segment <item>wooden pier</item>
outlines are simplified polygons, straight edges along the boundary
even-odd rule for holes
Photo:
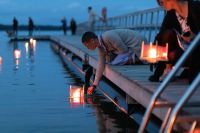
[[[106,65],[105,70],[103,75],[114,84],[124,91],[126,95],[127,99],[133,99],[146,108],[147,108],[153,95],[158,88],[161,82],[157,83],[151,82],[147,79],[154,73],[150,71],[149,65],[134,65],[120,66]],[[160,26],[160,20],[161,14],[165,14],[162,8],[156,8],[154,9],[146,10],[115,17],[108,19],[106,28],[101,22],[96,22],[96,32],[100,33],[105,30],[111,29],[122,28],[126,28],[133,29],[142,33],[145,35],[149,42],[153,40]],[[67,53],[69,53],[80,58],[82,62],[86,62],[96,70],[98,58],[98,52],[88,50],[81,42],[81,35],[77,36],[33,36],[34,39],[41,40],[49,40],[53,42],[62,55],[63,58]],[[180,80],[175,80],[169,83],[167,87],[156,101],[153,110],[153,114],[162,120],[166,120],[166,115],[180,99],[186,90],[189,86],[188,80]],[[199,101],[200,93],[199,85],[198,88],[194,95],[193,94],[185,108],[183,108],[181,113],[190,114],[194,115],[189,118],[184,116],[177,120],[177,122],[193,122],[200,121],[199,113],[200,109],[200,99]],[[87,23],[83,23],[79,25],[79,34],[85,31]],[[22,36],[17,38],[17,40],[27,40],[31,37],[24,37]]]
[[[154,93],[156,88],[161,84],[159,83],[155,83],[148,81],[148,77],[153,73],[149,70],[149,65],[134,65],[120,66],[106,65],[104,75],[109,80],[120,88],[129,96],[137,101],[137,102],[145,107],[148,105],[153,93]],[[98,55],[97,51],[91,51],[84,47],[82,43],[81,42],[80,36],[69,36],[65,37],[61,36],[50,36],[50,40],[64,48],[65,48],[70,51],[75,55],[79,57],[84,61],[87,54],[89,61],[88,59],[89,65],[90,65],[94,68],[96,68],[97,61],[98,59]],[[161,96],[160,100],[165,100],[169,101],[173,103],[177,101],[188,86],[188,85],[187,81],[183,80],[176,80],[178,81],[171,82],[167,89]],[[164,119],[166,112],[166,108],[158,108],[160,109],[155,109],[154,114],[161,119]],[[193,98],[191,102],[196,102],[197,98]],[[199,93],[200,95],[200,90]]]
[[[136,100],[138,103],[145,107],[147,107],[150,101],[153,94],[161,83],[149,82],[148,77],[154,73],[150,71],[149,65],[128,65],[122,66],[106,65],[105,70],[103,75],[114,84],[116,85],[122,90],[126,93],[127,98]],[[83,61],[88,60],[89,65],[96,69],[96,65],[98,60],[98,54],[97,50],[93,51],[88,50],[81,42],[81,37],[79,36],[33,36],[34,40],[36,38],[40,40],[49,40],[55,44],[59,49],[60,47],[63,52],[63,53],[68,51],[69,52],[75,56],[79,57]],[[189,86],[188,82],[185,80],[177,80],[170,83],[165,91],[164,91],[156,104],[156,105],[160,107],[153,110],[153,114],[159,118],[159,119],[164,120],[168,109],[167,106],[163,105],[163,102],[167,101],[173,104],[177,102],[183,94],[183,93]],[[191,103],[199,105],[200,88],[198,90],[195,94],[190,100]],[[188,113],[195,113],[195,114],[199,111],[188,108],[190,109],[185,111]],[[22,36],[17,38],[17,40],[27,40],[30,38],[25,36]],[[132,103],[127,103],[130,104]]]

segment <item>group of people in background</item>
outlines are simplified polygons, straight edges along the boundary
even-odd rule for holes
[[[28,28],[29,34],[28,32],[29,36],[32,36],[34,28],[34,23],[31,17],[29,17],[28,24]],[[18,21],[15,16],[13,19],[13,35],[17,35],[18,33],[18,27],[19,29]]]
[[[154,42],[158,42],[158,45],[163,45],[168,43],[168,61],[161,61],[157,63],[156,62],[154,74],[149,77],[149,81],[154,82],[160,82],[160,78],[163,74],[168,64],[170,64],[172,68],[184,52],[188,48],[192,41],[200,31],[200,1],[194,0],[157,0],[158,4],[166,10],[166,14],[163,20],[160,30],[156,36]],[[140,56],[139,52],[141,48],[141,42],[146,40],[144,36],[139,33],[132,30],[124,29],[118,29],[107,31],[98,36],[98,35],[94,33],[94,20],[95,15],[91,7],[88,7],[89,18],[88,25],[88,31],[82,35],[82,42],[89,50],[93,50],[98,49],[99,56],[96,71],[95,78],[93,84],[89,87],[87,92],[89,95],[93,93],[101,78],[103,74],[106,63],[113,65],[142,64],[142,61],[137,57],[141,57]],[[186,61],[184,66],[187,66],[181,74],[179,78],[187,78],[190,84],[200,71],[200,62],[198,61],[200,58],[200,44],[191,54],[189,58]]]
[[[33,21],[31,17],[29,17],[28,20],[28,28],[27,26],[28,31],[28,35],[31,36],[33,35],[33,33],[35,26]],[[76,22],[74,18],[72,18],[70,22],[70,24],[69,28],[71,31],[71,35],[75,35],[76,33],[77,26]],[[18,33],[19,26],[18,21],[15,16],[13,19],[13,28],[12,35],[17,35]],[[67,28],[68,30],[67,23],[65,16],[61,21],[62,25],[62,28],[65,36],[67,33]]]
[[[90,31],[94,31],[94,30],[96,19],[98,16],[93,10],[91,6],[89,6],[88,9],[88,16],[89,14],[88,18],[89,16],[88,21],[88,28]],[[102,21],[105,26],[106,26],[107,22],[107,8],[105,7],[103,7],[101,13],[101,17],[99,17],[99,20]]]
[[[77,26],[76,22],[74,18],[73,17],[70,21],[70,25],[69,28],[71,31],[71,35],[75,35],[76,34]],[[68,29],[67,25],[67,21],[65,17],[61,20],[62,26],[62,28],[65,36],[67,33],[67,29]]]

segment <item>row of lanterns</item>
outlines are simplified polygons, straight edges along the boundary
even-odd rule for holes
[[[142,42],[141,50],[141,54],[140,59],[143,60],[144,60],[150,63],[154,63],[160,61],[168,61],[168,44],[167,44],[164,46],[152,45],[152,44],[151,42],[148,46],[148,44],[144,44],[144,42]],[[30,42],[26,42],[25,45],[26,53],[28,53],[29,48],[35,51],[36,49],[36,40],[32,38],[28,41]],[[21,56],[21,51],[17,49],[15,50],[14,51],[14,57],[17,61]],[[2,58],[0,55],[0,66],[2,63]]]
[[[36,49],[36,40],[32,38],[30,38],[29,42],[26,42],[25,45],[26,52],[27,54],[30,46],[30,50],[31,48],[34,52]],[[21,57],[21,50],[17,49],[15,49],[13,55],[14,53],[14,58],[16,62],[16,65],[19,65],[19,60]],[[2,60],[3,60],[1,56],[0,57],[0,65],[2,65]]]

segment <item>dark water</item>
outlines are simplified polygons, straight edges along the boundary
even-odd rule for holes
[[[70,65],[64,66],[59,57],[54,53],[49,44],[49,42],[37,42],[35,50],[26,52],[25,46],[25,42],[8,43],[8,39],[5,33],[0,33],[0,55],[2,58],[2,63],[0,66],[0,132],[3,133],[58,133],[68,132],[77,133],[114,132],[136,132],[138,126],[126,115],[120,111],[100,93],[93,97],[84,98],[82,102],[75,102],[69,99],[70,85],[82,85],[83,81],[81,75],[74,70]],[[21,56],[18,60],[14,59],[13,52],[15,48],[21,50]]]

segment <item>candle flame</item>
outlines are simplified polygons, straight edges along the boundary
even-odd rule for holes
[[[157,53],[156,49],[153,48],[149,50],[149,57],[152,58],[156,58],[157,54]]]

